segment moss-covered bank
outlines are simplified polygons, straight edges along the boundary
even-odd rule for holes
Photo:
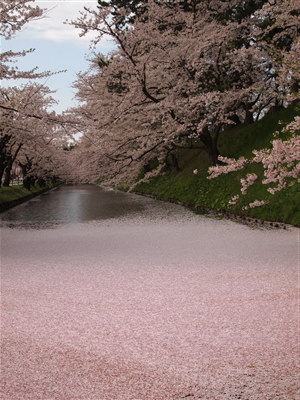
[[[0,187],[0,213],[6,210],[24,202],[34,197],[50,190],[60,185],[60,183],[57,183],[43,188],[37,185],[29,190],[23,187],[23,185],[16,185],[8,187]]]
[[[247,196],[241,196],[241,201],[235,205],[229,205],[228,201],[236,194],[240,193],[240,178],[249,172],[254,172],[258,175],[262,176],[262,169],[260,165],[249,166],[244,170],[231,173],[211,180],[207,179],[208,160],[206,154],[197,148],[187,150],[178,150],[177,155],[179,161],[180,171],[169,169],[163,175],[153,178],[148,182],[136,185],[135,191],[142,194],[149,194],[165,200],[176,201],[188,206],[192,206],[204,211],[210,209],[218,211],[257,218],[267,221],[277,221],[300,226],[300,185],[296,184],[274,195],[267,192],[265,185],[256,183],[250,188]],[[251,156],[253,149],[261,149],[269,145],[275,131],[282,129],[281,121],[285,124],[291,121],[298,112],[297,107],[293,106],[268,115],[256,123],[246,126],[240,126],[223,132],[220,139],[220,151],[223,156],[237,158],[241,156]],[[242,207],[255,200],[267,200],[269,204],[244,211]],[[198,169],[198,175],[193,174],[193,169]]]

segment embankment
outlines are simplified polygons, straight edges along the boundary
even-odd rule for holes
[[[49,186],[41,188],[42,187],[35,187],[30,190],[25,189],[22,185],[17,185],[8,187],[4,187],[0,188],[0,213],[31,199],[32,198],[60,186],[60,183]]]
[[[179,203],[192,208],[199,212],[208,212],[213,211],[227,216],[232,215],[242,219],[252,218],[263,221],[278,222],[300,226],[300,184],[297,183],[273,195],[268,192],[266,186],[260,183],[263,179],[263,170],[261,165],[250,165],[240,171],[232,172],[214,179],[207,179],[209,163],[204,150],[195,149],[177,149],[176,156],[180,167],[179,171],[170,167],[161,175],[153,178],[149,181],[138,184],[135,188],[136,193],[153,196],[160,199]],[[260,149],[269,146],[275,132],[281,130],[283,126],[293,120],[294,116],[299,112],[295,105],[287,109],[283,109],[275,113],[270,113],[259,121],[250,125],[233,128],[223,132],[220,137],[219,148],[222,155],[232,158],[247,157],[251,156],[253,149]],[[241,196],[237,204],[231,206],[228,201],[234,196],[240,193],[240,180],[248,173],[256,173],[259,177],[258,182],[251,186],[246,196]],[[265,200],[267,204],[259,207],[244,209],[246,205],[256,200]],[[194,168],[199,171],[197,175],[193,174]]]

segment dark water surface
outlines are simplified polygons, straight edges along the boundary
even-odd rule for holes
[[[186,214],[190,212],[178,206],[171,205],[144,197],[112,190],[105,190],[93,185],[66,185],[45,193],[7,211],[0,215],[0,220],[4,226],[23,228],[52,228],[63,224],[74,223],[81,223],[111,219],[121,218],[133,216],[136,217],[151,217],[162,218],[171,214],[175,214],[179,213]]]

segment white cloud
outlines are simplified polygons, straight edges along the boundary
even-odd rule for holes
[[[17,33],[16,37],[1,43],[3,51],[13,50],[18,51],[24,48],[36,47],[36,51],[17,61],[20,70],[29,70],[37,65],[40,71],[52,70],[51,71],[67,70],[66,73],[51,76],[45,83],[52,89],[58,91],[52,95],[59,101],[58,105],[52,107],[59,113],[64,109],[74,106],[74,90],[71,86],[76,77],[76,73],[87,70],[89,66],[87,59],[91,56],[89,49],[89,43],[94,36],[90,35],[85,38],[78,37],[80,31],[71,26],[67,25],[63,23],[66,19],[73,20],[77,18],[81,9],[82,11],[84,6],[96,7],[98,0],[86,1],[81,1],[75,0],[69,1],[37,0],[34,2],[42,8],[47,8],[48,11],[45,17],[27,24],[22,31]],[[96,52],[108,53],[114,49],[115,45],[108,38],[104,38],[96,47]],[[24,80],[15,80],[1,83],[6,87],[24,84]]]
[[[88,48],[90,42],[94,37],[94,33],[89,33],[83,37],[79,37],[80,30],[76,29],[72,26],[64,23],[68,18],[69,21],[76,19],[79,15],[79,13],[85,5],[91,8],[96,8],[97,4],[97,0],[84,1],[72,0],[59,0],[55,1],[51,0],[38,0],[34,2],[42,8],[46,8],[48,10],[44,18],[29,23],[23,32],[23,36],[29,39],[34,38],[44,39],[55,42],[72,42],[73,44],[82,48]],[[106,38],[105,37],[97,48],[103,52],[107,52],[113,48],[113,43]]]

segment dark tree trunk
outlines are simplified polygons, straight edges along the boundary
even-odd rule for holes
[[[275,102],[270,108],[268,112],[271,113],[273,113],[279,111],[282,107],[282,102],[277,99],[276,98]]]
[[[29,190],[34,186],[36,181],[36,177],[35,176],[27,175],[23,180],[23,186],[28,190]]]
[[[30,189],[31,184],[32,180],[30,176],[28,176],[28,174],[32,166],[32,161],[27,155],[26,158],[27,162],[23,163],[20,162],[18,163],[21,168],[23,179],[23,186],[26,188]]]
[[[5,168],[5,166],[4,161],[3,163],[0,159],[0,187],[2,186],[2,182]]]
[[[6,158],[8,159],[7,164],[5,168],[3,186],[5,186],[6,187],[10,185],[11,177],[11,172],[13,165],[20,150],[22,146],[22,144],[19,144],[13,156],[11,155]]]
[[[248,125],[254,122],[253,112],[251,110],[251,105],[247,104],[244,104],[245,111],[245,115],[244,124],[247,125]]]
[[[23,180],[27,174],[27,165],[25,164],[21,164],[23,163],[19,162],[19,165],[21,169],[22,173],[22,174]]]
[[[0,156],[0,187],[2,186],[3,178],[5,169],[7,165],[7,155],[5,153],[1,153]]]
[[[241,121],[238,115],[236,114],[233,115],[228,118],[236,124],[234,125],[240,125],[241,123]]]
[[[29,176],[25,176],[23,179],[23,185],[25,189],[30,190],[31,186],[31,177]]]
[[[180,171],[179,163],[178,160],[177,156],[173,153],[170,154],[171,157],[172,167],[175,168],[176,171]]]
[[[4,187],[8,187],[10,184],[11,177],[11,173],[13,162],[13,160],[10,156],[4,171],[4,175],[3,184]]]
[[[295,79],[292,79],[291,86],[291,91],[294,93],[298,93],[300,89],[299,81]],[[297,98],[296,102],[300,101]]]
[[[5,135],[1,137],[0,140],[0,152],[1,154],[9,141],[11,137],[10,135]]]
[[[5,135],[0,138],[0,188],[2,185],[3,177],[5,169],[7,165],[7,151],[6,147],[11,137],[10,135]]]
[[[200,135],[200,139],[204,145],[205,149],[208,153],[211,164],[215,166],[215,165],[219,164],[219,162],[218,158],[220,154],[218,148],[218,140],[220,132],[220,127],[215,128],[213,132],[210,132],[208,128],[206,126]]]
[[[175,150],[176,152],[176,148],[175,146],[167,150],[165,160],[165,164],[167,168],[171,169],[175,169],[176,171],[180,171],[179,163],[178,158],[174,152]]]
[[[38,178],[36,183],[42,188],[46,187],[46,182],[44,178],[42,177],[40,177]]]

